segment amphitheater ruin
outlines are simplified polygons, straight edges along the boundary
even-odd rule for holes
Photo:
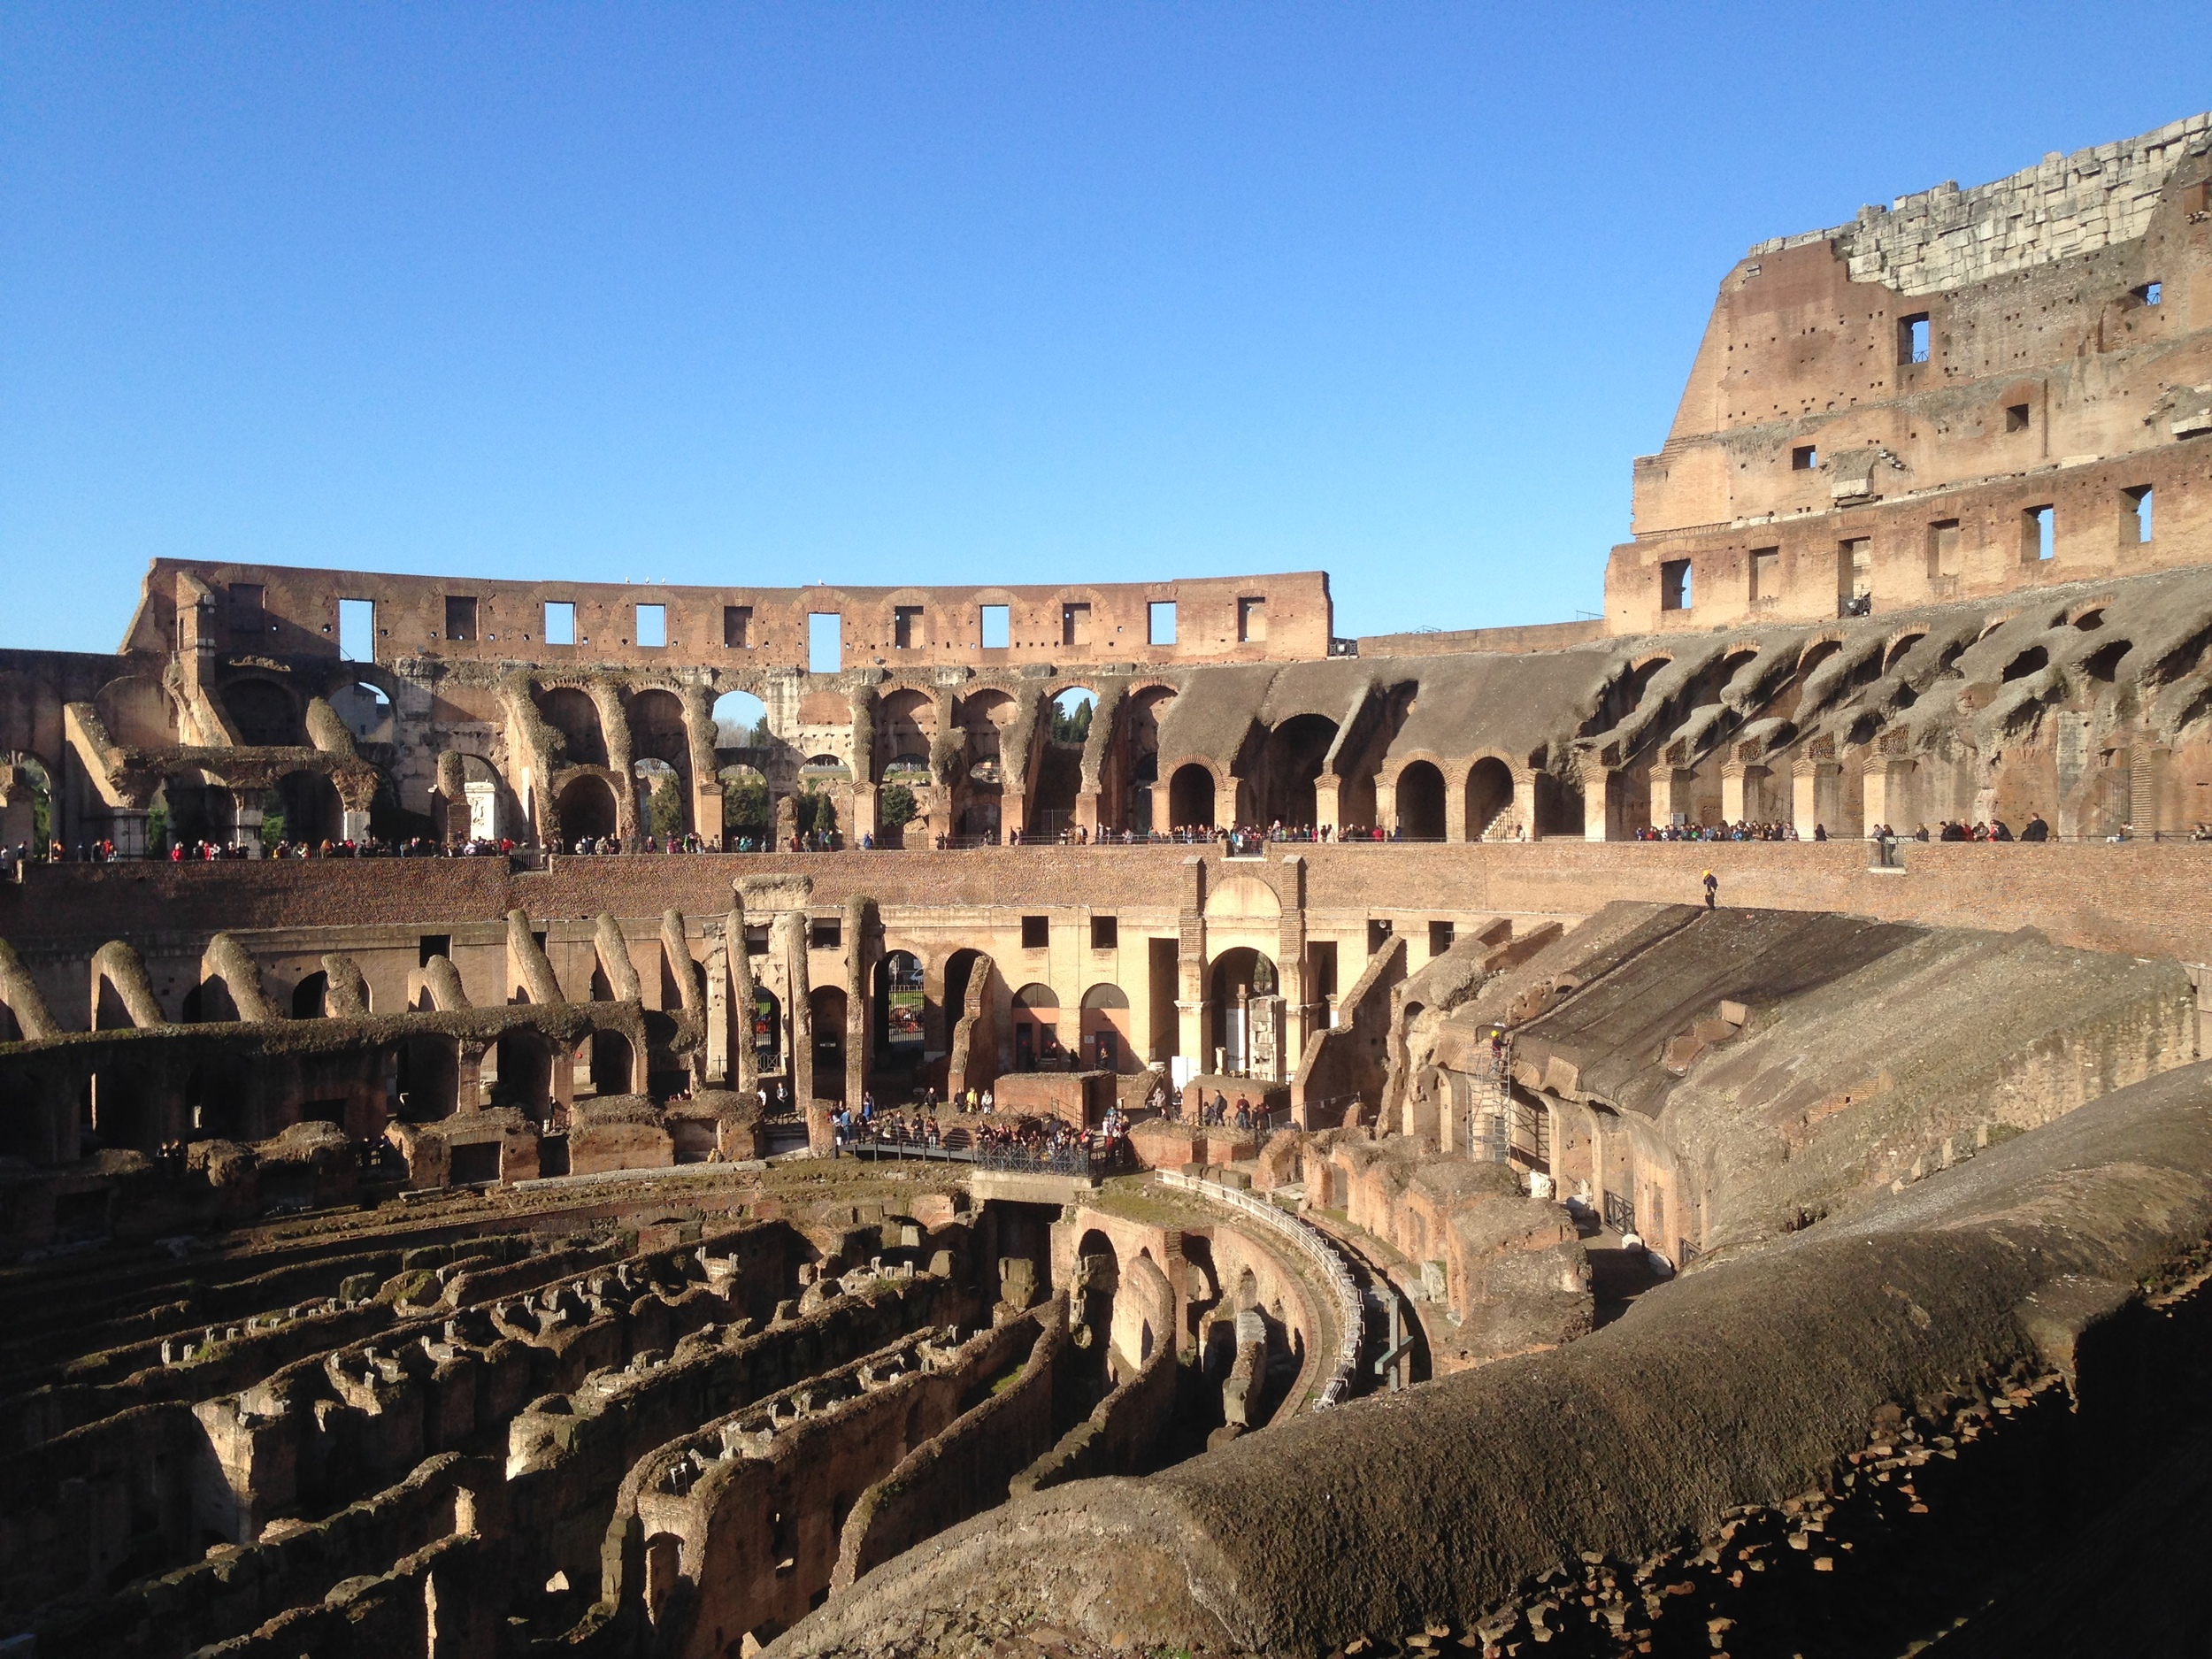
[[[698,588],[423,578],[155,559],[119,653],[0,652],[0,1654],[243,1659],[796,1655],[2199,1653],[2212,1225],[2212,118],[2199,116],[1964,190],[1950,183],[1750,250],[1725,276],[1671,433],[1634,467],[1632,538],[1609,554],[1603,620],[1345,639],[1320,572],[1070,587]]]

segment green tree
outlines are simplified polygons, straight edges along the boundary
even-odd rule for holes
[[[1058,703],[1055,704],[1051,725],[1051,739],[1056,743],[1080,746],[1087,741],[1091,723],[1094,704],[1087,700],[1075,704],[1071,712]]]
[[[911,789],[906,784],[895,782],[884,786],[879,794],[878,821],[886,831],[896,831],[915,818],[918,811],[918,803]]]
[[[672,776],[664,776],[656,783],[649,798],[649,818],[651,833],[664,839],[681,836],[685,831],[685,816],[681,794],[677,779]]]
[[[757,773],[748,772],[724,782],[724,826],[726,833],[765,835],[772,822],[766,780]]]
[[[834,802],[827,793],[813,787],[805,787],[795,798],[795,815],[796,826],[802,833],[834,833],[838,827]]]

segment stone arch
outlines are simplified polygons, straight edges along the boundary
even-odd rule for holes
[[[1198,761],[1188,761],[1176,767],[1169,784],[1169,827],[1178,830],[1191,828],[1210,830],[1215,826],[1218,781],[1210,767]]]
[[[1033,981],[1016,991],[1011,1003],[1015,1070],[1032,1071],[1042,1061],[1057,1058],[1064,1053],[1059,1031],[1060,1005],[1056,993],[1048,985]]]
[[[1904,657],[1926,636],[1926,630],[1922,628],[1902,630],[1895,634],[1885,648],[1882,671],[1886,673],[1894,672]]]
[[[493,1090],[493,1106],[518,1108],[532,1118],[539,1117],[551,1100],[553,1048],[542,1033],[527,1026],[516,1026],[501,1034],[496,1044],[497,1082]]]
[[[1207,981],[1211,1048],[1221,1050],[1223,1065],[1233,1075],[1248,1069],[1250,1041],[1239,1013],[1249,998],[1278,995],[1281,981],[1271,956],[1252,946],[1239,946],[1219,953],[1208,966]]]
[[[1428,759],[1416,759],[1400,768],[1395,783],[1396,826],[1401,841],[1440,841],[1446,838],[1445,783],[1440,767]]]
[[[1240,872],[1214,883],[1205,902],[1204,916],[1210,923],[1236,922],[1271,923],[1281,917],[1281,899],[1273,887],[1257,876]]]
[[[587,690],[571,684],[537,687],[533,695],[545,724],[562,735],[567,764],[572,766],[607,766],[610,753],[597,702]]]
[[[915,952],[901,947],[887,950],[872,969],[872,1018],[876,1069],[908,1082],[922,1067],[928,1045],[929,1025],[924,963]]]
[[[1506,763],[1493,755],[1477,758],[1469,768],[1464,785],[1465,817],[1465,838],[1471,842],[1487,839],[1492,830],[1508,822],[1515,796],[1514,777]]]
[[[222,688],[221,697],[231,723],[242,745],[250,747],[304,747],[306,741],[300,702],[289,688],[266,678],[250,677],[233,681]]]
[[[321,1018],[326,1016],[329,987],[327,972],[318,971],[303,977],[294,987],[290,1005],[291,1018],[295,1019]]]
[[[602,772],[587,771],[572,775],[561,787],[555,804],[562,834],[572,842],[588,836],[595,839],[615,836],[619,820],[613,787]]]
[[[1110,981],[1102,981],[1087,989],[1080,1001],[1079,1031],[1079,1063],[1087,1067],[1119,1072],[1138,1069],[1129,999],[1118,986]]]
[[[344,806],[336,788],[328,777],[319,772],[303,769],[286,773],[278,780],[275,789],[282,816],[284,838],[297,845],[311,845],[342,838]]]
[[[601,1028],[591,1033],[589,1073],[595,1094],[602,1095],[624,1094],[637,1092],[634,1087],[634,1050],[628,1038],[620,1032]]]
[[[1257,817],[1261,823],[1280,822],[1291,826],[1312,826],[1318,821],[1317,785],[1340,730],[1337,720],[1318,712],[1302,712],[1276,722],[1262,748],[1260,771],[1261,797]]]
[[[873,734],[878,780],[887,778],[890,765],[907,758],[919,758],[925,774],[936,730],[937,703],[930,691],[905,686],[885,693],[880,701]]]

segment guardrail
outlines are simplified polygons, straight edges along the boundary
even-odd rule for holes
[[[1343,1402],[1357,1373],[1363,1337],[1364,1301],[1341,1259],[1319,1231],[1268,1201],[1228,1186],[1171,1171],[1160,1171],[1157,1177],[1165,1186],[1193,1193],[1251,1217],[1301,1250],[1318,1268],[1336,1295],[1340,1335],[1337,1363],[1315,1402],[1314,1409],[1325,1409]]]

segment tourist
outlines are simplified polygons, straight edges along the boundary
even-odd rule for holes
[[[1714,871],[1709,869],[1703,874],[1702,882],[1706,908],[1709,910],[1717,908],[1717,878]]]
[[[2040,843],[2048,840],[2050,833],[2048,826],[2038,812],[2032,812],[2029,819],[2021,831],[2018,838],[2021,842]]]

